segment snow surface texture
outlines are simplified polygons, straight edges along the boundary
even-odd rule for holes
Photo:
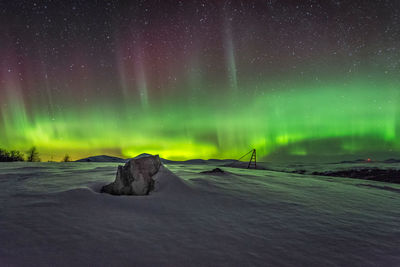
[[[155,175],[155,191],[148,196],[115,196],[97,193],[102,186],[114,180],[117,164],[113,163],[0,163],[0,266],[339,266],[400,266],[400,185],[344,178],[301,175],[262,170],[247,170],[235,168],[222,168],[225,172],[221,174],[199,174],[217,167],[212,165],[169,164]]]

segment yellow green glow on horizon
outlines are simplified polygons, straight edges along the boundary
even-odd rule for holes
[[[159,154],[165,158],[179,160],[194,158],[237,158],[253,147],[257,149],[260,158],[281,150],[286,154],[306,156],[311,153],[318,153],[322,148],[313,146],[312,140],[339,140],[340,151],[322,151],[326,153],[356,153],[362,151],[373,151],[389,147],[396,149],[400,148],[396,130],[399,124],[397,113],[397,104],[398,92],[393,84],[381,82],[372,86],[362,81],[344,83],[292,85],[272,91],[270,83],[245,86],[264,86],[263,94],[246,95],[238,93],[225,102],[223,95],[219,94],[197,100],[197,105],[171,98],[155,104],[152,108],[144,110],[140,104],[122,108],[117,105],[109,105],[103,108],[90,106],[86,107],[75,107],[52,115],[46,114],[40,108],[28,110],[17,88],[8,91],[7,105],[1,107],[2,119],[1,146],[10,149],[25,150],[31,146],[37,146],[44,160],[52,158],[56,160],[61,158],[67,153],[75,158],[98,154],[106,154],[125,157],[131,157],[141,153]]]

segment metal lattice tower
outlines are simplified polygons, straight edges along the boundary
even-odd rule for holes
[[[257,168],[256,163],[256,149],[253,149],[252,152],[252,154],[247,168],[250,169],[253,165],[255,170]]]
[[[246,156],[251,153],[252,153],[251,156],[250,160],[247,167],[249,169],[253,167],[254,167],[255,170],[257,168],[256,163],[256,149],[253,149],[247,153],[237,160],[238,161],[239,161]]]

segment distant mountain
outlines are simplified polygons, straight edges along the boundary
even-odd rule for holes
[[[374,167],[372,168],[353,169],[343,170],[330,171],[316,172],[312,172],[312,175],[325,176],[341,177],[348,178],[353,178],[367,180],[371,180],[392,183],[396,183],[400,184],[400,170],[392,169],[381,169]]]
[[[217,159],[210,159],[206,160],[202,159],[193,159],[182,161],[176,161],[164,159],[162,159],[160,160],[164,163],[169,163],[174,164],[172,163],[189,164],[205,164],[209,163],[218,164],[226,164],[236,162],[236,160],[230,159],[221,159],[223,160]]]
[[[356,160],[349,160],[338,162],[341,163],[367,163],[370,161],[363,159],[358,159]]]
[[[400,160],[399,159],[395,159],[391,158],[392,159],[387,159],[382,162],[386,163],[400,163]]]
[[[125,163],[126,161],[126,159],[124,159],[117,157],[110,156],[104,155],[100,155],[96,156],[93,156],[77,160],[74,162],[116,162]]]
[[[400,159],[389,158],[391,159],[382,160],[384,161],[374,160],[359,159],[355,160],[349,160],[338,162],[341,163],[374,163],[372,162],[379,163],[400,163]]]
[[[165,164],[203,164],[210,163],[218,165],[223,164],[229,164],[235,162],[236,162],[236,160],[228,159],[210,159],[206,160],[200,159],[193,159],[182,161],[177,161],[160,158],[161,162]],[[104,155],[99,155],[97,156],[93,156],[77,160],[74,162],[115,162],[124,163],[131,159],[125,159],[117,157]],[[143,153],[133,157],[136,159],[144,157],[151,156],[152,155],[147,153]]]
[[[237,162],[237,160],[233,159],[208,159],[208,162],[215,162],[222,163]]]
[[[74,162],[117,162],[124,163],[131,159],[132,158],[126,159],[125,159],[117,157],[105,155],[100,155],[96,156],[93,156],[77,160]],[[153,155],[147,153],[143,153],[133,158],[136,159],[144,157],[151,156]]]
[[[141,153],[143,154],[140,154],[134,157],[134,159],[137,159],[150,156],[154,156],[151,154],[145,153]]]
[[[239,161],[235,160],[235,161],[226,162],[225,164],[219,166],[228,167],[239,168],[243,168],[247,169],[248,167],[249,162]],[[256,168],[254,169],[267,170],[262,164],[258,163]],[[253,166],[250,168],[254,168]],[[221,163],[223,163],[222,161]]]

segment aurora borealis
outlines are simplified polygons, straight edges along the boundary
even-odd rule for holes
[[[55,1],[0,1],[0,148],[23,150],[36,145],[43,159],[61,159],[67,152],[73,159],[99,154],[129,157],[145,152],[171,159],[210,158],[237,158],[254,147],[259,157],[265,159],[357,157],[383,158],[400,156],[400,112],[398,108],[400,97],[400,2],[396,0],[378,1],[275,1]]]

